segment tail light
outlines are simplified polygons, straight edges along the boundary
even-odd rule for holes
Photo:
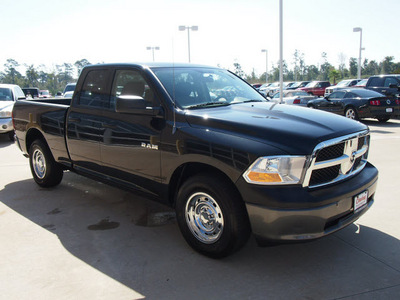
[[[375,106],[379,106],[380,104],[380,100],[370,100],[370,105]]]
[[[395,100],[397,105],[400,105],[400,99],[397,99]]]
[[[301,102],[301,100],[297,98],[296,100],[295,98],[293,104],[300,104]]]

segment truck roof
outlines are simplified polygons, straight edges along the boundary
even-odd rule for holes
[[[206,65],[197,64],[185,63],[163,62],[134,62],[130,63],[105,63],[103,64],[89,65],[84,68],[92,68],[113,67],[129,67],[150,68],[164,68],[162,67],[169,68],[173,67],[180,68],[186,68],[184,67],[193,68],[199,67],[208,68],[215,68],[217,69],[218,67]]]

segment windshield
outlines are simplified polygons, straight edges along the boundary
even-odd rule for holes
[[[13,98],[12,94],[11,89],[7,88],[0,88],[0,101],[12,101],[13,99]]]
[[[279,87],[280,83],[281,82],[275,82],[270,85],[271,89],[273,87]]]
[[[302,82],[296,82],[290,87],[295,88],[296,88],[300,86]]]
[[[69,91],[74,91],[76,84],[67,84],[64,90],[64,94],[65,93]]]
[[[251,101],[267,101],[260,94],[245,82],[228,71],[220,69],[204,68],[197,68],[153,68],[155,74],[159,79],[171,97],[180,108],[200,108],[208,106],[216,106],[229,105],[235,103],[241,103]]]
[[[350,82],[350,80],[342,80],[344,81],[340,81],[337,85],[338,87],[341,86],[347,86]]]
[[[308,87],[307,88],[311,87],[311,88],[316,86],[318,82],[319,81],[315,81],[311,82],[304,87]]]
[[[365,86],[368,80],[369,79],[364,79],[360,81],[355,85],[358,86]]]

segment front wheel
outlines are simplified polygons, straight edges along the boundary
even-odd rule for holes
[[[10,131],[8,134],[8,136],[10,140],[10,141],[14,141],[14,131]]]
[[[245,205],[238,195],[231,183],[218,177],[204,175],[195,176],[188,179],[179,189],[176,201],[176,211],[177,219],[182,235],[190,246],[195,250],[207,256],[214,258],[221,258],[227,256],[240,249],[247,241],[250,235],[250,226]]]
[[[58,185],[61,181],[63,177],[63,170],[61,166],[55,161],[47,145],[41,140],[35,140],[32,144],[30,148],[29,155],[29,160],[30,164],[31,172],[35,181],[39,186],[44,187],[52,187]]]

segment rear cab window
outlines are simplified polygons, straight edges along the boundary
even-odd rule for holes
[[[90,70],[86,76],[77,99],[76,104],[80,106],[87,107],[102,108],[108,106],[110,96],[109,93],[109,84],[110,70],[106,69],[102,69],[98,70]]]

